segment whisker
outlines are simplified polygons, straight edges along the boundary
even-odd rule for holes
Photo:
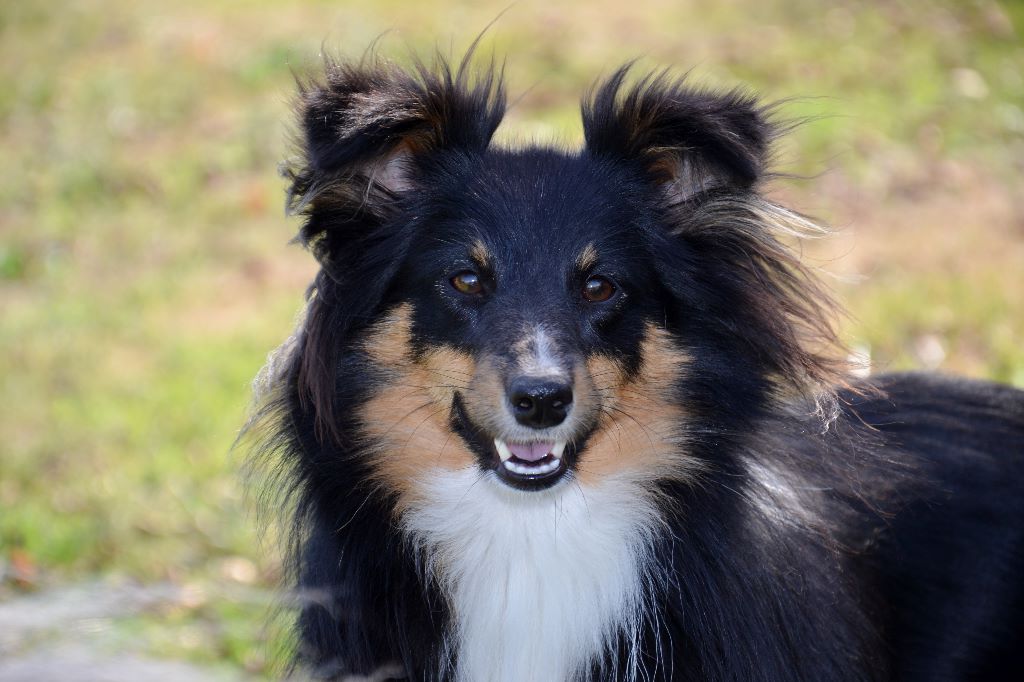
[[[632,421],[638,426],[648,439],[650,445],[652,449],[656,449],[655,441],[652,437],[649,428],[643,424],[632,415],[626,411],[615,406],[609,406],[601,408],[604,410],[611,410],[623,415]]]
[[[392,431],[399,427],[404,421],[417,412],[433,405],[433,401],[427,401],[407,413],[392,424],[392,426],[382,435],[386,436],[390,435]]]
[[[407,450],[409,445],[415,437],[419,429],[428,421],[432,418],[444,412],[444,407],[440,407],[427,415],[420,421],[410,434],[403,445],[401,451],[404,454]]]

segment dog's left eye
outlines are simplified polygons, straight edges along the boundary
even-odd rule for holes
[[[603,302],[608,300],[616,293],[616,287],[609,279],[599,276],[593,276],[586,281],[583,287],[583,297],[590,302]]]
[[[464,271],[453,275],[450,281],[455,289],[461,293],[468,295],[476,295],[482,293],[483,287],[479,275],[471,271]]]

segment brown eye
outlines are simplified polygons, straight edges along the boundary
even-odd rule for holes
[[[469,295],[474,295],[482,293],[483,288],[478,275],[471,271],[465,271],[454,275],[451,279],[451,283],[454,288],[461,293]]]
[[[595,276],[588,279],[585,283],[583,289],[583,295],[586,300],[590,302],[603,302],[609,300],[615,293],[616,289],[612,282],[605,277]]]

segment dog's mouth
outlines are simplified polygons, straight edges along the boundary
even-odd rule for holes
[[[519,490],[538,491],[552,487],[566,477],[576,459],[577,450],[573,443],[566,441],[540,440],[529,442],[515,442],[488,435],[471,421],[462,404],[461,396],[456,394],[452,407],[451,424],[454,431],[459,434],[476,455],[480,466],[495,473],[500,481]]]
[[[547,487],[562,477],[568,469],[565,459],[567,441],[542,441],[530,443],[511,443],[495,437],[493,444],[499,462],[495,469],[499,477],[517,487]]]

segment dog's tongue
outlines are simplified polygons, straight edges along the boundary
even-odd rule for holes
[[[509,451],[516,457],[521,460],[533,462],[543,459],[554,447],[554,443],[550,442],[538,442],[530,444],[522,444],[508,443]]]

